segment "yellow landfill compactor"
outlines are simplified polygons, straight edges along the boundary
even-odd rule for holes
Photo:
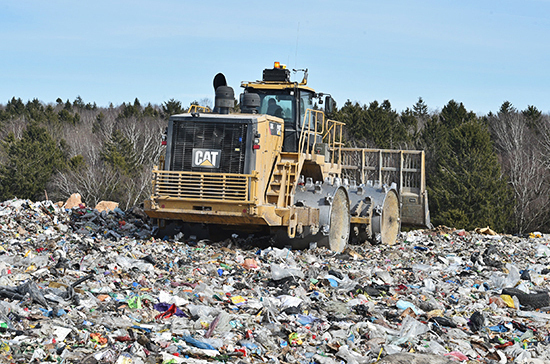
[[[276,62],[273,69],[264,69],[262,81],[241,83],[244,91],[240,96],[240,112],[234,113],[235,102],[233,89],[228,86],[222,73],[214,78],[215,106],[213,111],[193,106],[188,112],[170,117],[166,134],[166,151],[154,173],[152,196],[145,203],[145,213],[157,221],[160,236],[182,233],[199,237],[223,233],[269,234],[277,244],[303,249],[313,242],[337,252],[343,251],[349,242],[360,243],[368,239],[385,244],[394,244],[402,225],[415,226],[430,226],[426,186],[424,151],[345,148],[343,138],[343,122],[328,119],[323,111],[316,110],[315,105],[324,103],[324,110],[330,114],[334,106],[333,97],[314,92],[307,84],[307,69],[301,82],[291,82],[289,70]]]

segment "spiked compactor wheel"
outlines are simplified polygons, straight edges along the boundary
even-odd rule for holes
[[[349,200],[345,191],[343,188],[339,188],[335,194],[330,215],[329,246],[331,250],[338,253],[343,251],[347,245],[350,232],[350,207]]]
[[[397,194],[394,190],[390,190],[385,197],[382,208],[381,215],[377,218],[379,221],[379,226],[380,242],[383,244],[391,245],[395,243],[400,229],[400,211],[399,200]]]

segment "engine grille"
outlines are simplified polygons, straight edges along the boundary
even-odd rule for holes
[[[164,171],[154,170],[155,178],[155,182],[154,194],[161,196],[165,196],[182,199],[207,201],[235,201],[248,202],[249,191],[252,175],[242,175],[203,173]]]
[[[228,173],[243,174],[245,163],[245,149],[248,124],[232,122],[228,123],[197,121],[174,121],[173,128],[173,135],[170,166],[170,171],[182,171],[205,172]],[[192,154],[193,148],[214,149],[221,150],[221,156],[219,168],[214,169],[201,167],[193,167],[192,158]]]

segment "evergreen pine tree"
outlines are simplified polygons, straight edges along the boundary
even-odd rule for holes
[[[512,210],[513,195],[501,173],[499,162],[493,146],[487,126],[471,112],[467,112],[463,105],[451,100],[443,109],[440,115],[431,119],[423,132],[423,138],[429,152],[427,182],[430,199],[430,211],[433,223],[468,229],[487,226],[499,231],[505,230],[508,225]]]
[[[522,111],[523,116],[526,118],[528,127],[532,129],[535,129],[540,126],[540,124],[542,120],[542,112],[538,110],[535,106],[531,105],[529,105],[526,109]]]
[[[16,99],[14,96],[7,104],[6,107],[6,112],[10,114],[12,116],[20,116],[24,114],[25,110],[25,106],[21,98]]]
[[[163,113],[165,118],[169,118],[171,115],[178,114],[183,112],[183,108],[181,102],[174,99],[171,99],[163,103],[162,108]]]
[[[45,128],[40,126],[35,122],[30,122],[23,134],[22,138],[18,141],[12,133],[2,142],[1,146],[6,156],[7,161],[4,165],[0,165],[0,201],[14,197],[30,199],[37,199],[43,192],[47,182],[55,171],[64,167],[65,163],[65,157],[63,152]]]
[[[111,139],[104,144],[104,147],[101,153],[101,158],[108,164],[126,176],[131,176],[137,172],[140,166],[137,161],[137,157],[132,142],[125,137],[120,130],[115,129],[112,134]]]
[[[370,103],[368,107],[365,105],[361,107],[358,103],[353,104],[348,100],[340,110],[336,112],[335,118],[346,123],[346,128],[349,138],[357,141],[361,141],[361,144],[375,147],[388,149],[401,147],[413,140],[414,131],[416,127],[416,120],[405,117],[401,118],[396,111],[392,109],[390,102],[386,100],[381,103],[374,101]]]
[[[413,107],[413,115],[418,118],[423,119],[427,118],[428,114],[428,107],[427,105],[422,98],[420,96],[417,102]]]

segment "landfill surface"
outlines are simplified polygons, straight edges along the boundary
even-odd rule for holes
[[[49,201],[37,202],[15,199],[0,203],[0,363],[211,363],[287,363],[352,364],[377,363],[438,364],[458,362],[473,363],[550,363],[550,299],[548,288],[550,250],[546,236],[535,232],[525,237],[499,235],[487,228],[470,232],[448,228],[402,232],[396,245],[352,245],[340,255],[314,245],[302,251],[255,245],[255,237],[235,236],[223,242],[152,238],[153,228],[139,209],[98,211],[79,204],[69,210]]]

